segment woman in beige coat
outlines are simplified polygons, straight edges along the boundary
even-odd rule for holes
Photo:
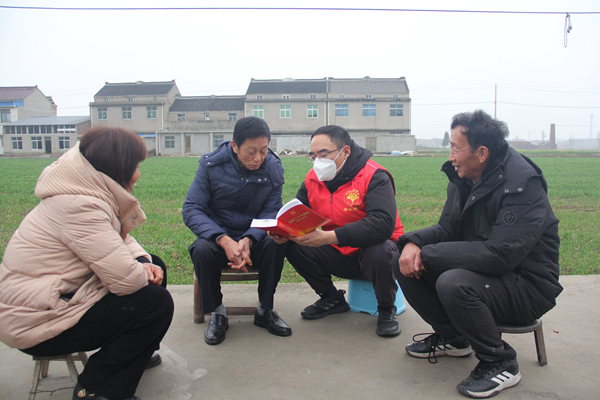
[[[84,134],[79,143],[43,171],[34,192],[41,201],[24,219],[8,243],[0,268],[0,340],[9,346],[17,348],[30,355],[49,356],[101,349],[91,356],[75,387],[72,399],[137,399],[134,394],[144,370],[160,363],[160,356],[153,354],[169,327],[173,313],[173,301],[166,289],[166,269],[160,259],[147,253],[129,233],[147,218],[131,192],[139,176],[139,163],[146,158],[146,148],[141,138],[129,131],[119,128],[97,127]]]

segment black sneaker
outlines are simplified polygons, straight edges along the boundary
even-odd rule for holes
[[[110,400],[110,399],[100,395],[94,393],[90,393],[85,389],[77,382],[74,388],[72,399],[75,400]],[[132,396],[127,398],[119,398],[122,400],[142,400],[136,396]]]
[[[378,307],[378,312],[379,314],[377,324],[376,335],[384,337],[389,337],[398,336],[401,332],[401,328],[400,328],[396,318],[396,313],[397,309],[394,305],[393,307],[382,308],[384,307]]]
[[[447,342],[440,334],[426,334],[422,333],[413,336],[413,343],[406,345],[405,349],[408,354],[414,357],[421,358],[427,358],[432,363],[437,363],[437,357],[445,356],[458,357],[465,357],[472,354],[472,349],[467,340],[455,340],[451,342]],[[417,342],[416,338],[422,335],[429,335]]]
[[[350,307],[344,297],[345,291],[340,289],[336,296],[323,296],[312,305],[305,308],[301,313],[301,317],[308,319],[318,319],[323,318],[331,314],[343,313],[349,311]]]
[[[521,376],[516,358],[511,360],[506,359],[496,362],[492,362],[480,361],[468,378],[462,381],[457,387],[458,391],[464,395],[473,398],[488,398],[496,395],[501,391],[516,385],[521,381]]]

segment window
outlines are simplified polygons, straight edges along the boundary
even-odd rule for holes
[[[104,102],[109,102],[109,99],[108,98],[104,98]]]
[[[260,100],[264,97],[262,95],[256,95],[256,99]]]
[[[392,135],[400,135],[401,133],[401,131],[399,130],[393,130],[389,133]]]
[[[264,118],[264,106],[260,105],[262,106],[253,106],[253,116],[256,117],[260,118]]]
[[[10,109],[2,109],[0,110],[1,118],[1,122],[10,122],[11,120],[11,116]]]
[[[175,147],[175,136],[165,136],[165,148],[168,149],[174,149]]]
[[[335,116],[343,117],[347,117],[348,115],[348,109],[349,105],[347,104],[336,104],[335,107]]]
[[[42,138],[41,136],[39,137],[31,137],[31,146],[32,150],[41,150],[43,149],[42,144]]]
[[[400,97],[399,96],[398,94],[394,94],[393,93],[392,98],[396,99]]]
[[[339,94],[338,97],[340,99],[344,99],[345,98],[345,94]]]
[[[69,149],[70,147],[70,138],[67,136],[60,136],[58,137],[59,143],[59,149],[63,150],[64,149]]]
[[[5,126],[4,129],[4,134],[15,134],[15,126]]]
[[[12,137],[12,149],[15,150],[22,150],[23,148],[22,141],[22,137]]]
[[[237,113],[229,113],[228,115],[228,119],[229,121],[233,121],[237,119]]]
[[[132,98],[128,98],[129,103],[130,102],[133,102],[135,100]]]
[[[213,135],[213,148],[217,148],[224,140],[224,135],[220,134],[216,135]]]
[[[403,104],[390,104],[390,116],[403,116]]]
[[[29,126],[29,134],[39,134],[40,132],[40,126]]]
[[[158,98],[157,97],[153,97],[153,101],[158,101]]]
[[[282,94],[282,99],[290,99],[290,95],[288,94],[284,94],[283,96]]]
[[[209,119],[210,121],[210,113],[204,113],[204,120],[208,121]]]
[[[310,94],[310,99],[316,99],[317,97],[317,95],[315,94]]]
[[[186,121],[186,114],[177,114],[177,121]]]
[[[151,106],[153,107],[147,107],[147,118],[150,119],[156,119],[157,117],[157,107],[155,106]]]
[[[98,108],[98,120],[106,120],[107,118],[107,108]],[[45,133],[44,131],[43,133]]]
[[[281,105],[280,108],[280,118],[291,118],[291,106],[289,105]]]
[[[17,126],[16,129],[16,134],[26,134],[27,132],[27,127],[25,126]]]
[[[370,94],[366,94],[365,97],[367,99],[372,99],[372,95]]]
[[[308,105],[307,108],[307,117],[310,118],[317,118],[318,116],[318,105]]]
[[[131,119],[132,117],[132,107],[122,107],[122,115],[123,119]]]
[[[376,115],[376,105],[374,104],[363,104],[363,116],[375,117]]]

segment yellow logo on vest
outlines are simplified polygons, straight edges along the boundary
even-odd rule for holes
[[[344,202],[348,207],[343,209],[345,210],[343,211],[352,211],[356,210],[360,206],[362,202],[359,191],[355,189],[352,190],[348,191],[345,195]]]

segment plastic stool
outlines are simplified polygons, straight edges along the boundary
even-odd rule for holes
[[[373,315],[378,315],[378,311],[377,308],[378,304],[372,283],[368,281],[358,280],[348,280],[348,301],[351,311],[367,313]],[[395,305],[397,309],[397,314],[402,313],[406,308],[404,301],[404,296],[399,286],[396,296]]]
[[[29,394],[29,400],[34,400],[37,392],[39,392],[38,387],[40,380],[47,377],[50,361],[65,361],[70,374],[70,378],[74,386],[77,381],[78,373],[74,361],[81,361],[84,366],[87,364],[87,356],[85,352],[77,352],[79,353],[48,357],[31,356],[35,362],[32,384]],[[67,377],[62,378],[53,378],[56,380],[62,380]]]
[[[543,366],[547,364],[547,359],[541,319],[537,319],[530,324],[522,326],[516,325],[497,325],[497,328],[501,334],[504,333],[517,334],[528,333],[533,332],[536,346],[536,350],[539,364]]]

